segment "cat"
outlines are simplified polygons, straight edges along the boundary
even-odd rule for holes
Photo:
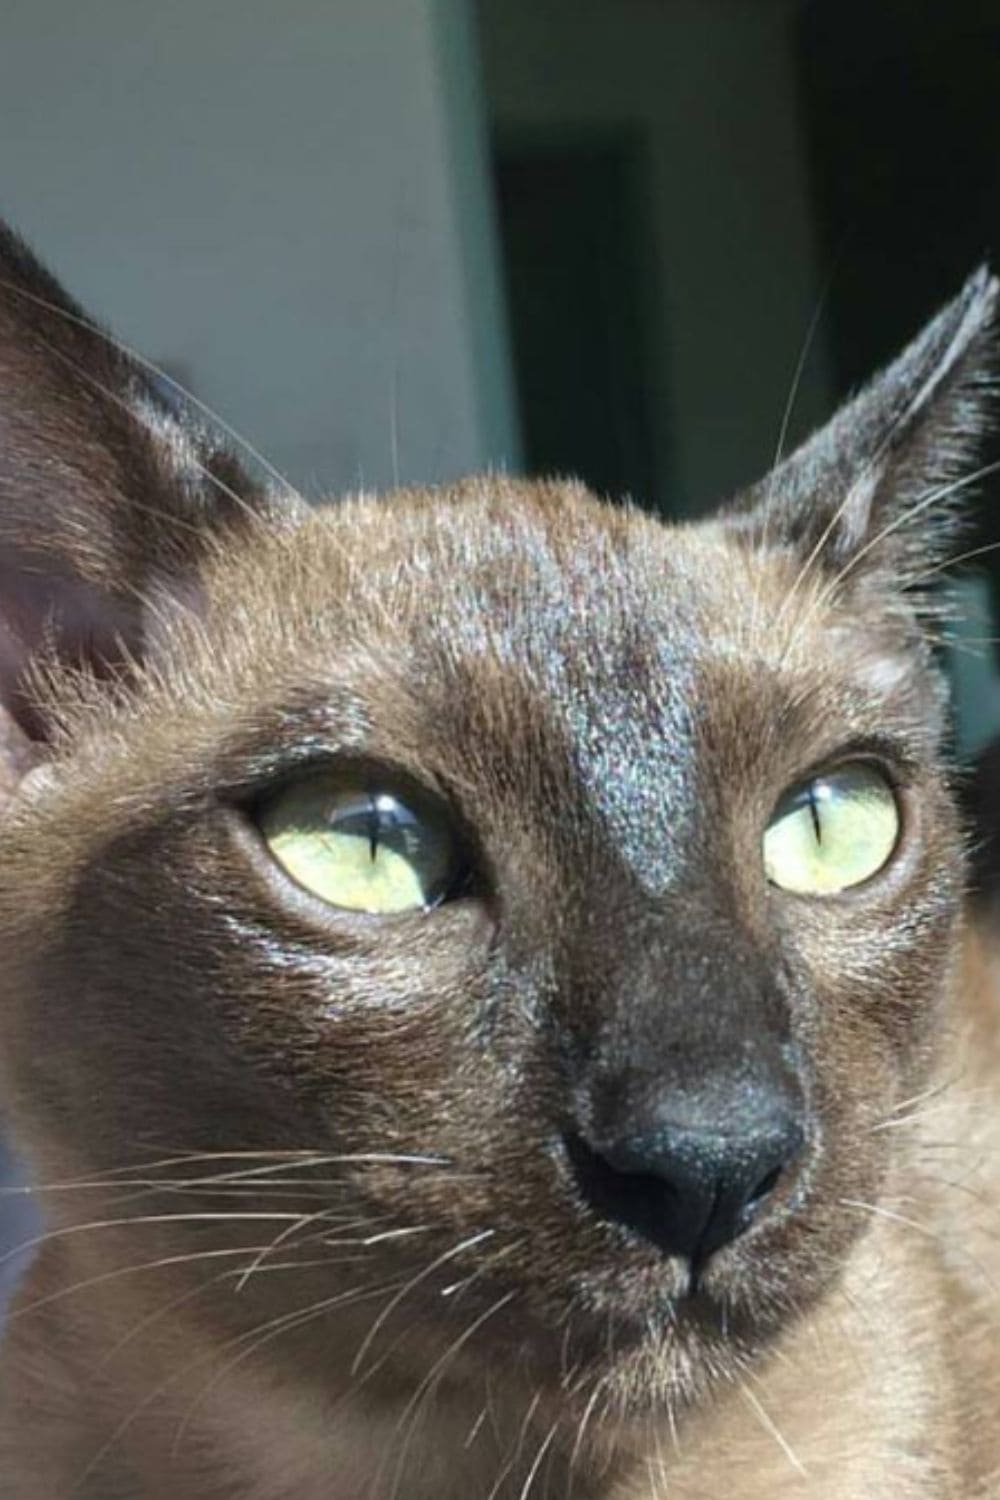
[[[986,416],[998,283],[980,271],[892,365],[763,480],[703,523],[672,526],[565,481],[488,476],[313,509],[235,455],[82,313],[10,231],[0,244],[0,1084],[13,1135],[29,1161],[44,1222],[0,1354],[0,1477],[10,1500],[656,1500],[660,1499],[963,1500],[1000,1494],[997,1244],[1000,1049],[995,946],[967,886],[930,587],[947,558]]]

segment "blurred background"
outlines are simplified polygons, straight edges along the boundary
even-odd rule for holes
[[[671,517],[693,517],[770,467],[784,426],[793,442],[898,348],[985,257],[1000,263],[1000,7],[995,0],[386,0],[180,0],[156,8],[137,0],[5,0],[0,11],[0,208],[94,315],[219,412],[309,496],[451,478],[475,468],[577,473],[606,495],[627,494]],[[952,658],[959,748],[970,754],[1000,728],[1000,699],[989,605],[1000,551],[963,576],[964,620]],[[983,483],[968,547],[1000,540],[997,483]],[[0,1199],[0,1241],[25,1234],[27,1202]]]

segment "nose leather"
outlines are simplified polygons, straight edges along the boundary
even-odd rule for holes
[[[729,1132],[662,1118],[653,1128],[589,1139],[581,1133],[567,1137],[567,1150],[584,1198],[599,1217],[620,1223],[667,1253],[699,1265],[751,1226],[799,1155],[805,1134],[796,1112],[778,1099],[768,1099],[755,1110],[738,1110],[739,1125]]]

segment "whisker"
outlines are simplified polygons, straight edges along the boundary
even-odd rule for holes
[[[779,469],[783,457],[791,420],[810,352],[811,352],[833,281],[833,268],[828,273],[810,318],[796,361],[782,414],[775,450],[769,473],[769,481],[762,508],[763,521],[760,542],[757,550],[758,556],[767,552],[771,516]],[[754,591],[749,632],[752,640],[756,633],[762,575],[759,569]]]
[[[423,1400],[430,1395],[448,1365],[485,1324],[513,1301],[517,1294],[516,1290],[509,1290],[475,1318],[436,1361],[409,1399],[396,1424],[398,1434],[408,1422],[408,1431],[397,1464],[394,1488],[395,1492],[413,1433],[415,1421]],[[376,1478],[376,1483],[383,1470],[381,1465]]]
[[[249,1340],[248,1346],[213,1375],[207,1384],[199,1391],[176,1431],[171,1449],[172,1456],[176,1457],[197,1411],[210,1393],[228,1375],[267,1344],[284,1334],[314,1321],[338,1307],[348,1306],[395,1289],[397,1281],[363,1288],[354,1288],[317,1301],[260,1325],[212,1351],[211,1358]]]
[[[187,1289],[179,1297],[171,1299],[163,1306],[141,1320],[109,1350],[101,1361],[102,1365],[109,1361],[137,1336],[165,1316],[196,1297],[209,1288],[239,1275],[239,1270],[227,1270],[212,1276],[192,1289]],[[268,1265],[265,1269],[269,1271],[321,1267],[331,1264],[341,1264],[340,1258],[325,1258],[307,1261],[292,1261]]]
[[[560,1422],[558,1418],[552,1425],[549,1431],[540,1444],[534,1461],[527,1475],[520,1495],[518,1500],[527,1500],[531,1489],[560,1427]],[[548,1496],[551,1473],[547,1479],[545,1492]]]
[[[135,412],[125,397],[98,379],[82,366],[44,338],[40,338],[39,343],[52,357],[72,371],[73,375],[138,422],[142,420]],[[187,458],[200,476],[234,504],[241,513],[256,523],[261,521],[260,515],[245,498],[229,486],[200,458],[193,447]],[[174,513],[168,518],[172,527],[198,537],[204,532],[194,523],[186,522]],[[165,519],[162,509],[144,504],[130,496],[130,505],[139,512],[160,519]]]
[[[981,1171],[982,1162],[981,1158],[967,1168],[964,1178],[943,1177],[937,1174],[921,1169],[921,1177],[924,1182],[953,1190],[962,1194],[973,1202],[986,1209],[996,1218],[997,1224],[995,1230],[985,1230],[980,1223],[979,1228],[991,1239],[1000,1243],[1000,1207],[992,1194],[973,1187],[967,1179],[974,1176]]]
[[[925,583],[929,579],[963,564],[993,552],[1000,548],[1000,541],[995,541],[974,548],[944,560],[906,579],[904,587],[909,588]]]
[[[256,1272],[267,1257],[300,1229],[326,1217],[327,1210],[301,1217],[297,1224],[289,1226],[275,1237],[256,1258],[243,1274],[237,1290],[242,1290],[250,1276]],[[421,1233],[428,1232],[429,1226],[396,1228],[380,1231],[352,1241],[341,1239],[331,1240],[326,1238],[325,1227],[319,1237],[327,1244],[342,1244],[351,1243],[366,1249],[383,1241]],[[342,1228],[363,1227],[379,1220],[357,1219]],[[307,1243],[318,1236],[309,1236],[301,1243]]]
[[[193,1289],[188,1289],[178,1298],[170,1300],[165,1306],[143,1319],[108,1351],[101,1364],[111,1359],[135,1337],[161,1318],[193,1298],[209,1287],[241,1275],[240,1269],[219,1273]],[[296,1260],[258,1267],[257,1275],[267,1270],[316,1268],[335,1264],[340,1265],[346,1263],[344,1257],[326,1257],[309,1261]],[[245,1247],[231,1253],[252,1254],[255,1247]],[[323,1241],[333,1248],[339,1247],[337,1240]],[[355,1261],[361,1257],[353,1257]],[[302,1243],[309,1243],[308,1239]]]
[[[109,1437],[92,1457],[73,1486],[71,1495],[78,1495],[89,1480],[125,1434],[152,1404],[167,1393],[171,1386],[218,1354],[219,1350],[214,1348],[194,1361],[188,1362],[151,1390],[116,1427]],[[205,1291],[208,1283],[197,1290]]]
[[[738,1381],[738,1389],[766,1432],[771,1436],[787,1459],[790,1465],[799,1475],[808,1480],[809,1473],[790,1444],[749,1386],[742,1381]]]
[[[909,1229],[915,1233],[940,1245],[944,1244],[942,1237],[936,1230],[923,1223],[884,1205],[876,1205],[857,1200],[841,1198],[837,1201],[845,1207],[870,1214],[874,1217],[887,1220]],[[960,1255],[982,1278],[985,1284],[994,1292],[998,1290],[995,1280],[988,1270],[968,1251],[958,1244],[948,1246],[949,1250]]]
[[[219,1285],[235,1273],[228,1271],[222,1271],[200,1281],[196,1286],[189,1288],[179,1295],[171,1298],[139,1320],[108,1349],[97,1363],[96,1368],[103,1371],[124,1348],[163,1319],[203,1294],[211,1288]]]
[[[492,1273],[498,1263],[523,1246],[524,1242],[523,1238],[511,1242],[484,1259],[474,1272],[464,1278],[441,1289],[440,1296],[444,1298],[455,1296],[456,1302],[472,1284],[483,1276]]]
[[[225,1160],[255,1158],[262,1155],[280,1158],[265,1165],[235,1172],[185,1178],[160,1178],[144,1176],[129,1180],[123,1185],[154,1189],[159,1187],[183,1189],[217,1185],[230,1185],[264,1178],[278,1170],[342,1164],[367,1164],[451,1166],[450,1159],[436,1156],[394,1153],[351,1153],[327,1154],[290,1152],[244,1153],[220,1152],[165,1158],[156,1162],[113,1169],[104,1174],[46,1184],[31,1184],[0,1188],[0,1194],[28,1195],[79,1190],[105,1189],[131,1172],[150,1172],[185,1165],[204,1158]],[[284,1185],[313,1186],[317,1180],[308,1178],[304,1182],[294,1179],[278,1179]],[[342,1179],[318,1179],[321,1184],[338,1184]]]
[[[919,1106],[945,1095],[961,1081],[960,1075],[949,1075],[942,1079],[936,1079],[926,1088],[896,1103],[886,1116],[870,1130],[872,1134],[901,1122],[897,1117],[902,1116],[908,1120],[916,1117],[912,1112]]]
[[[238,1292],[243,1290],[251,1276],[268,1254],[277,1249],[298,1231],[326,1218],[328,1211],[327,1207],[312,1213],[299,1216],[277,1233],[270,1243],[261,1249],[254,1259],[242,1274],[236,1288]]]
[[[379,1372],[392,1358],[401,1344],[405,1342],[408,1336],[408,1330],[404,1330],[393,1339],[378,1358],[370,1362],[364,1374],[353,1380],[350,1390],[354,1395]],[[474,1281],[477,1276],[492,1270],[495,1264],[505,1257],[509,1250],[515,1249],[520,1242],[514,1244],[486,1259],[475,1274],[454,1285],[463,1289]]]
[[[410,1279],[386,1305],[371,1325],[352,1362],[350,1372],[353,1377],[357,1375],[369,1348],[388,1319],[405,1298],[437,1270],[463,1252],[493,1236],[495,1231],[488,1229],[468,1237],[439,1256]]]
[[[472,1447],[487,1417],[487,1403],[485,1403],[481,1409],[463,1443],[463,1448],[467,1450]]]
[[[112,1281],[124,1276],[200,1261],[245,1255],[252,1252],[252,1246],[227,1248],[190,1252],[116,1268],[74,1283],[27,1304],[17,1304],[5,1315],[5,1321],[10,1324],[78,1292]]]
[[[844,582],[863,560],[878,546],[932,506],[948,499],[1000,470],[1000,460],[995,460],[962,477],[934,489],[896,516],[866,541],[819,591],[808,610],[797,620],[782,657],[786,660],[796,636],[802,632],[814,615],[832,599]],[[834,517],[834,523],[844,510],[851,496],[850,492]],[[810,557],[810,562],[817,553],[819,542]],[[830,529],[829,525],[821,538],[822,543]]]
[[[258,1211],[146,1215],[93,1221],[56,1228],[22,1242],[0,1256],[0,1267],[17,1257],[52,1241],[95,1230],[131,1226],[184,1222],[248,1222],[298,1219],[298,1215],[276,1212]]]
[[[570,1473],[574,1470],[579,1458],[583,1445],[585,1433],[604,1389],[604,1383],[603,1379],[597,1379],[590,1397],[585,1407],[580,1421],[578,1425],[574,1443],[571,1451],[568,1465]]]
[[[530,1401],[521,1422],[517,1437],[507,1455],[502,1461],[496,1480],[484,1500],[495,1500],[508,1477],[513,1471],[520,1458],[524,1446],[527,1430],[536,1412],[540,1402],[540,1393],[536,1393]]]

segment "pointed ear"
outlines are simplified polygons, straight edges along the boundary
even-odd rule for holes
[[[142,657],[147,648],[148,600],[175,592],[187,598],[195,591],[199,563],[220,538],[278,510],[278,500],[246,474],[201,425],[172,405],[143,367],[89,321],[17,237],[0,225],[0,799],[46,739],[46,729],[24,691],[25,677],[32,658],[43,645],[69,664],[101,673]]]
[[[848,586],[874,572],[901,591],[947,554],[955,524],[975,477],[975,456],[986,429],[995,343],[992,332],[998,297],[998,282],[982,267],[897,359],[833,417],[829,423],[736,503],[733,522],[757,544],[792,549]]]

